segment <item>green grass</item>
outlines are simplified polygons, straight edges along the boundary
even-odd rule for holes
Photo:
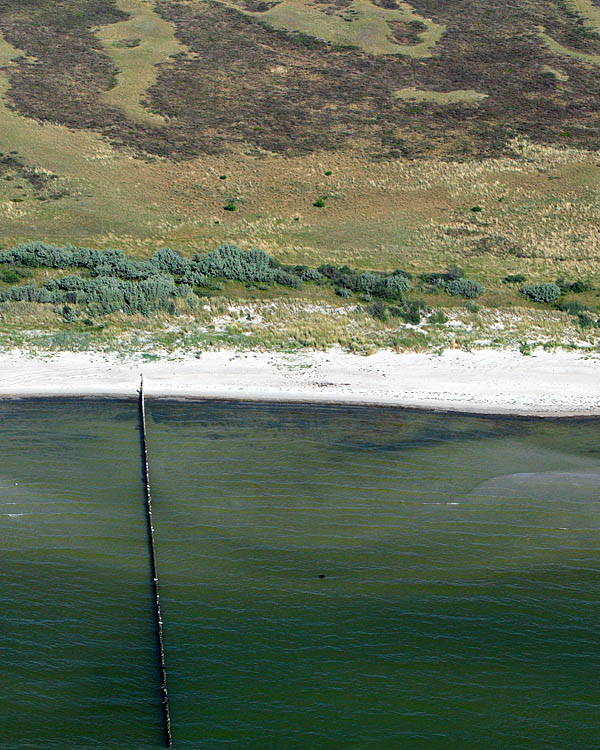
[[[594,65],[600,65],[600,54],[588,53],[568,47],[558,42],[545,32],[544,28],[540,26],[539,31],[540,37],[544,43],[551,51],[567,57],[573,58],[580,61]]]
[[[582,16],[594,30],[600,29],[600,7],[592,2],[592,0],[567,0],[568,4]]]
[[[401,54],[416,58],[430,57],[435,47],[445,31],[445,26],[416,14],[408,3],[400,3],[399,9],[388,9],[380,7],[366,0],[353,0],[346,8],[327,16],[318,6],[304,0],[283,0],[264,12],[242,11],[277,29],[309,35],[326,42],[357,47],[368,54],[376,55],[389,54]],[[421,22],[427,28],[419,36],[420,42],[410,45],[399,44],[391,39],[391,23],[396,21],[405,22]]]
[[[447,92],[440,92],[429,90],[419,90],[415,87],[407,87],[396,91],[395,96],[400,99],[407,101],[418,102],[432,102],[440,104],[471,103],[476,103],[487,98],[487,94],[478,92],[474,90],[454,90]]]
[[[151,4],[138,0],[116,0],[117,7],[130,16],[128,20],[101,27],[95,34],[103,44],[106,51],[115,62],[119,70],[116,85],[103,94],[103,99],[107,104],[123,110],[127,116],[133,120],[152,125],[165,123],[164,117],[151,112],[141,102],[148,88],[155,83],[158,71],[157,65],[185,49],[175,38],[173,26],[160,17],[154,10]],[[128,39],[139,39],[140,43],[135,46],[126,46],[121,42]]]

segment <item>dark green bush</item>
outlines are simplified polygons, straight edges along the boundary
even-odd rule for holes
[[[562,278],[558,278],[555,282],[563,294],[570,292],[577,294],[593,290],[594,288],[593,284],[590,282],[579,280],[572,282],[567,281]]]
[[[444,287],[447,280],[448,280],[445,273],[433,272],[419,274],[419,278],[422,283],[432,285],[437,285],[440,281]]]
[[[540,303],[554,303],[561,295],[561,290],[559,286],[553,283],[545,283],[541,284],[532,284],[522,287],[521,292],[524,296],[533,301]]]
[[[77,319],[77,312],[74,308],[67,304],[62,307],[61,313],[63,318],[66,322],[75,322]]]
[[[582,329],[588,329],[594,327],[596,321],[589,314],[585,313],[581,313],[577,316],[579,324]]]
[[[323,281],[323,276],[318,270],[305,266],[294,266],[293,273],[297,275],[302,281],[310,281],[314,282],[319,283]]]
[[[445,289],[447,293],[453,296],[462,296],[466,298],[473,299],[479,297],[484,291],[484,287],[479,281],[460,278],[449,281],[446,285]]]
[[[452,265],[446,269],[445,278],[449,281],[455,280],[457,279],[464,278],[464,270],[457,266]]]
[[[512,275],[508,275],[502,280],[506,283],[511,283],[509,284],[518,283],[524,283],[526,280],[526,276],[522,274],[514,274]]]
[[[415,325],[419,324],[421,322],[423,305],[420,301],[410,301],[399,307],[394,307],[390,308],[391,314],[402,319],[404,322]]]
[[[447,323],[449,319],[447,315],[441,310],[438,310],[431,315],[428,322],[432,324],[437,324],[439,325]]]
[[[13,284],[19,282],[21,278],[19,274],[13,269],[10,268],[3,271],[0,277],[3,282],[9,284]]]
[[[584,305],[577,301],[568,301],[557,305],[558,309],[562,311],[566,312],[571,315],[579,315],[579,314],[590,310],[589,306]]]
[[[183,275],[190,269],[190,261],[176,251],[169,248],[164,248],[155,252],[148,261],[161,271],[165,271],[177,275]]]
[[[558,286],[562,294],[565,294],[571,291],[572,284],[570,282],[566,281],[562,278],[558,278],[555,282],[556,286]]]
[[[318,272],[333,283],[338,284],[347,277],[351,276],[355,273],[347,266],[338,266],[331,264],[322,264],[317,269]]]
[[[594,289],[593,285],[589,282],[585,282],[580,280],[578,280],[571,285],[570,291],[574,293],[582,293],[588,291],[590,291]]]
[[[331,281],[334,286],[345,288],[355,292],[369,294],[392,300],[402,299],[404,292],[410,288],[411,284],[409,277],[403,272],[399,271],[388,275],[372,272],[357,272],[346,266],[337,266],[329,264],[323,264],[317,269],[320,274]]]
[[[377,319],[384,321],[388,318],[388,309],[386,304],[382,300],[377,300],[367,308],[367,312]]]

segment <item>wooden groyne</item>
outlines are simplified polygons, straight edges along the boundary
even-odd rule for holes
[[[162,704],[166,747],[172,747],[172,733],[164,645],[159,589],[159,581],[155,547],[155,539],[152,512],[152,504],[147,443],[145,405],[143,382],[143,375],[140,380],[139,399],[139,405],[141,436],[142,459],[147,515],[148,538],[155,609],[157,645],[158,649]]]

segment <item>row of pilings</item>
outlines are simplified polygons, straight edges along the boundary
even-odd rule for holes
[[[152,502],[146,428],[146,420],[143,376],[140,381],[139,398],[140,430],[143,474],[145,493],[148,541],[153,592],[157,645],[159,664],[161,697],[166,747],[172,747],[172,734],[167,677],[164,646],[163,628],[159,589],[159,579],[156,555],[155,538],[152,511]]]

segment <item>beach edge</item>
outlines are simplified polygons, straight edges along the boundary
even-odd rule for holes
[[[549,352],[541,351],[530,357],[513,351],[489,350],[470,352],[451,350],[441,354],[381,351],[367,357],[335,350],[325,352],[307,351],[292,353],[219,350],[194,355],[166,354],[160,357],[136,354],[127,355],[63,352],[36,356],[20,351],[0,353],[0,399],[45,398],[136,398],[140,372],[144,374],[146,395],[150,399],[227,401],[389,407],[493,416],[552,417],[600,417],[600,356],[568,351]]]

